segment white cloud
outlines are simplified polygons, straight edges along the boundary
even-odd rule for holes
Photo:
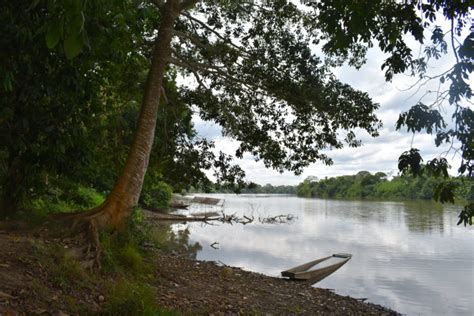
[[[333,158],[334,162],[333,166],[326,166],[320,163],[316,163],[306,168],[301,176],[296,176],[289,172],[281,174],[274,170],[266,169],[261,161],[257,162],[249,155],[237,161],[246,172],[249,180],[262,184],[270,183],[275,185],[300,183],[307,176],[314,175],[320,178],[349,174],[354,174],[362,170],[373,172],[379,171],[396,173],[398,158],[402,152],[409,150],[413,141],[413,147],[420,149],[422,156],[427,160],[431,159],[450,149],[447,145],[439,148],[434,145],[434,136],[421,133],[414,136],[404,130],[396,131],[395,126],[399,114],[417,103],[428,90],[437,91],[439,82],[435,80],[421,87],[419,91],[414,88],[406,91],[418,79],[405,75],[397,75],[392,82],[385,82],[384,73],[381,69],[381,65],[386,57],[378,49],[370,49],[367,56],[367,63],[359,70],[346,66],[334,70],[334,72],[341,81],[349,84],[355,88],[368,93],[374,101],[380,104],[377,114],[383,123],[379,138],[372,138],[364,132],[357,132],[357,136],[363,141],[363,146],[358,148],[345,148],[328,152],[329,156]],[[200,135],[216,140],[216,150],[221,150],[232,155],[238,147],[238,142],[221,136],[220,126],[198,119],[195,124]],[[453,62],[453,56],[448,55],[435,62],[437,66],[429,69],[431,75],[440,73],[448,69]],[[453,167],[450,173],[455,174],[460,162],[459,156],[454,157],[451,152],[445,157],[450,160]],[[450,124],[451,110],[448,106],[444,113],[446,119]],[[432,102],[434,95],[424,97],[423,101],[427,103]],[[474,79],[469,81],[474,86]]]

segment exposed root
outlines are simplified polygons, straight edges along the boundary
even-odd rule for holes
[[[68,250],[72,257],[79,261],[82,266],[92,270],[101,268],[101,260],[102,250],[100,242],[100,231],[105,230],[116,230],[119,221],[116,217],[114,222],[110,205],[104,204],[89,211],[57,215],[52,218],[51,224],[55,224],[54,226],[61,226],[60,236],[65,234],[70,235],[76,240],[76,247],[72,247]],[[69,227],[69,229],[64,229],[64,227]]]

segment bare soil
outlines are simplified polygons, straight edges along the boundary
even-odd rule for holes
[[[180,256],[157,253],[153,257],[156,275],[150,284],[157,289],[157,300],[159,305],[169,310],[188,315],[294,315],[397,315],[397,313],[381,306],[362,302],[353,298],[338,295],[328,290],[313,288],[310,284],[284,280],[225,266],[220,266],[215,263],[192,260]],[[23,232],[4,231],[0,230],[0,315],[54,315],[101,314],[107,299],[107,284],[111,277],[95,272],[86,272],[62,265],[54,261],[54,251],[69,248],[68,240],[54,239],[29,235]]]

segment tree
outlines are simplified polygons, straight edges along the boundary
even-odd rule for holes
[[[320,158],[328,164],[332,161],[319,151],[328,146],[341,147],[343,142],[336,137],[339,130],[347,130],[346,142],[353,146],[360,145],[349,128],[361,127],[374,136],[379,123],[373,112],[377,107],[367,95],[337,81],[324,64],[310,52],[309,44],[312,37],[289,32],[287,27],[303,26],[309,17],[292,5],[284,2],[279,2],[274,13],[264,8],[256,12],[252,6],[216,5],[202,2],[196,11],[206,15],[209,19],[206,23],[184,11],[195,2],[168,1],[160,5],[161,19],[152,54],[152,60],[135,137],[124,170],[104,204],[89,213],[81,214],[79,219],[90,222],[94,228],[119,228],[130,215],[139,198],[152,146],[159,102],[162,95],[162,84],[168,61],[195,75],[198,84],[196,88],[183,91],[189,101],[201,108],[204,119],[213,119],[222,125],[226,133],[243,142],[237,154],[241,157],[245,151],[260,155],[266,165],[280,169],[287,168],[299,173],[304,166]],[[234,38],[239,40],[245,47],[238,45],[214,28],[224,22],[234,31]],[[250,18],[253,28],[244,31],[245,18]],[[292,114],[296,118],[287,121],[283,114]],[[179,40],[172,42],[172,36],[176,36]]]
[[[180,89],[184,102],[199,109],[202,119],[214,121],[221,125],[225,134],[242,142],[235,155],[241,158],[246,151],[263,160],[266,166],[280,170],[287,169],[299,173],[310,163],[320,160],[328,164],[332,163],[331,158],[322,153],[321,149],[342,147],[344,143],[355,147],[361,144],[352,130],[359,127],[375,137],[380,123],[374,114],[378,106],[370,100],[368,95],[338,81],[330,69],[345,62],[359,68],[364,61],[366,51],[376,40],[381,50],[390,55],[382,66],[389,81],[396,74],[411,69],[418,72],[423,68],[423,61],[415,59],[404,41],[403,34],[412,34],[418,42],[424,39],[423,30],[435,22],[437,10],[449,18],[462,21],[460,28],[464,27],[469,6],[466,2],[434,1],[425,4],[416,2],[368,1],[349,2],[340,0],[314,2],[304,8],[283,0],[270,2],[227,2],[201,1],[184,1],[153,1],[158,11],[159,21],[158,31],[152,28],[144,35],[143,29],[136,33],[142,36],[141,43],[152,43],[151,61],[135,135],[124,169],[104,204],[90,212],[75,216],[76,220],[84,221],[99,229],[108,227],[115,229],[123,225],[139,198],[153,143],[159,105],[163,103],[163,83],[167,72],[177,70],[195,79],[194,84]],[[69,0],[63,8],[66,23],[73,25],[66,33],[57,32],[65,28],[54,18],[48,25],[46,36],[49,47],[62,41],[67,58],[74,58],[83,48],[88,30],[83,27],[83,1]],[[463,74],[470,71],[469,63],[464,61],[469,51],[469,41],[462,47],[462,64],[446,79],[462,89],[453,90],[459,97],[470,96],[470,89],[463,84]],[[466,151],[470,150],[468,119],[461,119],[456,138],[466,140]],[[322,59],[313,53],[311,45],[321,43],[328,58]],[[228,158],[220,157],[220,166],[230,169]],[[133,2],[139,10],[149,2]],[[429,19],[425,21],[419,16],[420,12]]]
[[[44,24],[46,17],[46,10],[27,10],[30,4],[25,2],[2,2],[0,13],[4,31],[0,43],[2,49],[0,63],[1,98],[0,115],[0,184],[1,191],[0,200],[0,212],[6,215],[15,212],[22,197],[33,188],[41,190],[41,185],[49,181],[48,174],[75,172],[79,163],[73,166],[70,162],[80,162],[81,158],[92,148],[87,141],[87,130],[83,127],[89,125],[93,120],[92,113],[97,113],[99,104],[91,97],[97,87],[94,77],[85,77],[81,74],[85,64],[78,61],[69,64],[60,54],[47,48],[43,36],[38,36],[38,31]],[[49,83],[43,82],[46,77]]]
[[[419,80],[414,86],[421,90],[429,81],[439,80],[438,89],[425,91],[422,99],[407,112],[401,114],[397,123],[398,130],[404,126],[414,133],[423,130],[430,134],[436,134],[435,144],[450,143],[453,151],[460,154],[462,161],[458,171],[459,175],[467,175],[467,181],[472,181],[474,152],[474,133],[473,129],[474,113],[467,104],[471,104],[472,89],[469,83],[470,74],[474,68],[474,33],[469,26],[473,5],[468,1],[431,0],[427,1],[359,1],[351,3],[339,0],[315,1],[311,5],[319,11],[317,24],[327,40],[322,49],[332,57],[336,65],[348,59],[349,63],[357,67],[363,63],[367,49],[373,46],[375,40],[382,52],[390,54],[382,65],[387,80],[391,80],[395,74],[408,71],[412,76],[418,76]],[[450,179],[447,171],[448,163],[444,155],[427,162],[425,169],[421,167],[422,158],[416,148],[412,148],[400,155],[399,164],[400,171],[418,176],[425,170],[429,175],[442,176],[447,180],[440,183],[435,190],[435,199],[444,202],[453,201],[456,187]],[[450,48],[456,60],[451,68],[435,76],[428,75],[426,71],[429,63],[447,53]],[[405,34],[413,36],[420,44],[424,44],[424,54],[416,57],[407,44]],[[459,223],[472,224],[474,213],[474,203],[469,203],[461,213]],[[447,124],[440,112],[446,102],[453,110],[452,125]],[[431,44],[425,43],[425,33],[431,31]],[[434,96],[434,101],[424,105],[424,97]],[[447,30],[441,26],[443,17],[450,23]],[[455,149],[455,142],[460,144]]]
[[[12,2],[2,2],[0,12],[5,31],[0,41],[4,48],[0,62],[1,99],[0,120],[0,216],[7,216],[24,207],[25,200],[49,191],[57,179],[75,178],[75,182],[90,181],[85,185],[98,184],[103,191],[111,189],[94,180],[102,176],[101,182],[114,181],[119,167],[129,145],[127,128],[135,127],[136,96],[143,91],[143,83],[149,63],[146,53],[135,48],[149,35],[143,30],[152,29],[159,16],[147,14],[153,5],[141,7],[139,11],[134,4],[125,1],[119,4],[73,1],[56,2],[52,1],[16,1]],[[82,47],[83,54],[78,55],[78,48]],[[110,32],[108,25],[113,25],[114,32]]]

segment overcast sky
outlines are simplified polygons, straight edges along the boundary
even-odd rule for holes
[[[334,164],[330,166],[326,166],[320,163],[313,164],[306,168],[302,175],[296,176],[290,172],[280,173],[274,170],[265,168],[262,162],[256,162],[252,156],[247,154],[244,158],[236,160],[246,172],[248,180],[261,184],[269,183],[273,185],[289,184],[294,185],[302,181],[309,176],[316,176],[320,178],[344,175],[354,174],[362,170],[373,172],[379,171],[396,174],[398,172],[397,165],[398,158],[402,152],[409,149],[413,140],[413,147],[418,148],[426,161],[442,154],[449,146],[435,147],[433,136],[421,133],[414,135],[405,131],[395,131],[395,125],[399,114],[413,106],[428,89],[436,89],[439,81],[433,82],[420,89],[419,93],[415,93],[417,89],[405,90],[417,80],[407,75],[397,75],[392,82],[386,82],[381,67],[385,57],[378,49],[374,48],[369,51],[366,64],[359,70],[346,66],[334,70],[339,80],[368,93],[373,100],[381,105],[376,113],[383,123],[383,127],[380,131],[380,136],[374,139],[364,132],[356,133],[363,142],[363,146],[356,148],[345,148],[328,152],[329,156],[333,158]],[[229,154],[234,154],[239,144],[231,139],[222,137],[219,126],[201,120],[196,114],[194,122],[199,135],[215,141],[217,150],[221,150]],[[453,56],[447,55],[431,65],[430,72],[434,74],[440,73],[450,68],[453,63]],[[446,157],[452,165],[450,173],[455,174],[461,159],[449,153]],[[449,106],[444,111],[446,121],[451,119]],[[419,46],[413,46],[414,51],[418,52]],[[425,104],[431,99],[426,98]],[[471,77],[471,85],[474,85]]]

